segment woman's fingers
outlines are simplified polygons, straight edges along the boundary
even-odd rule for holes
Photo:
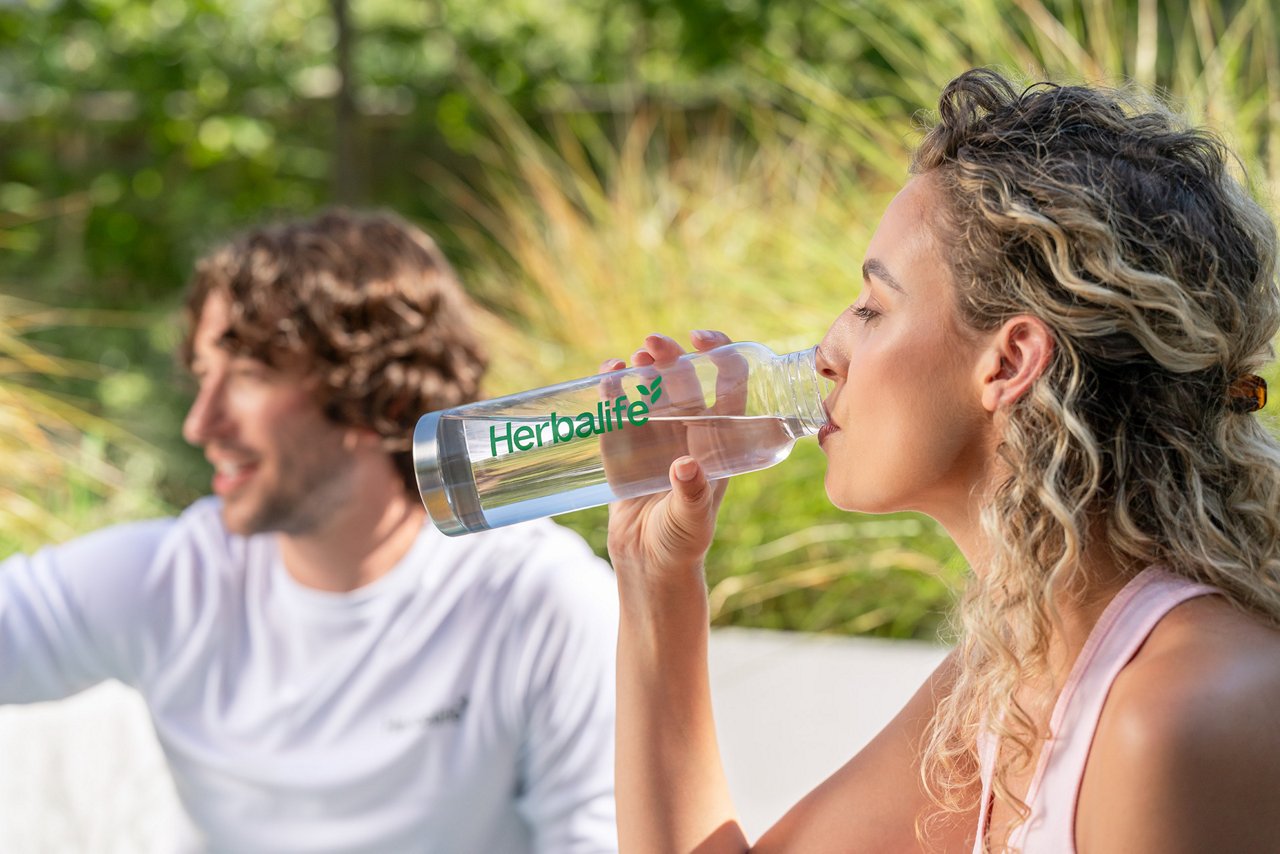
[[[712,408],[717,415],[730,416],[744,415],[746,410],[749,369],[747,361],[741,354],[731,350],[711,354],[708,358],[717,366],[715,386],[715,402]]]
[[[655,362],[661,365],[667,365],[673,363],[681,356],[685,354],[685,350],[673,339],[665,335],[656,333],[648,336],[644,339],[644,347],[641,351],[646,351],[653,357]]]
[[[644,339],[644,345],[631,355],[630,362],[632,366],[651,367],[660,372],[666,393],[666,408],[682,410],[703,410],[707,405],[703,397],[700,382],[695,371],[687,365],[677,367],[678,359],[687,353],[673,338],[655,332]],[[694,330],[689,336],[696,352],[705,352],[732,342],[725,333],[714,330]]]
[[[686,354],[684,349],[670,337],[659,334],[646,336],[644,349],[653,359],[652,365],[660,385],[660,391],[655,393],[654,404],[660,399],[663,403],[661,407],[664,411],[683,413],[701,413],[706,407],[701,383],[693,365],[686,361],[680,362],[680,357]]]
[[[616,376],[604,376],[599,382],[600,401],[605,402],[615,399],[621,391],[621,378]],[[601,363],[599,374],[612,374],[626,367],[625,363],[622,359],[610,358]]]
[[[703,351],[713,349],[733,342],[725,333],[715,330],[695,330],[691,332],[691,342],[698,351]]]
[[[656,333],[645,337],[645,345],[632,354],[632,364],[651,364],[658,363],[667,364],[676,360],[686,352],[675,340],[665,335]],[[732,339],[723,332],[716,330],[693,330],[690,334],[690,339],[696,351],[704,351],[732,343]]]
[[[646,350],[642,348],[631,355],[631,364],[634,366],[648,366],[654,364],[655,360],[653,356]]]

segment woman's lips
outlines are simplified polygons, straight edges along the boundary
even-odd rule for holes
[[[823,399],[822,405],[826,421],[817,434],[819,445],[821,446],[828,436],[840,430],[839,426],[835,424],[831,416],[831,411],[827,400]]]

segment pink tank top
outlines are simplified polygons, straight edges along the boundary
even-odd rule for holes
[[[1158,622],[1177,604],[1198,596],[1221,592],[1215,588],[1188,580],[1153,565],[1139,573],[1110,602],[1089,635],[1050,714],[1050,738],[1043,744],[1025,798],[1030,810],[1028,820],[1014,829],[1009,847],[1027,854],[1076,852],[1074,829],[1076,807],[1085,765],[1103,705],[1117,674],[1128,664]],[[997,740],[984,732],[978,743],[982,784],[982,807],[973,853],[985,853],[995,763],[997,756]]]

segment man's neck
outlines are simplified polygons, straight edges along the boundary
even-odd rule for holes
[[[393,488],[378,500],[367,495],[364,500],[351,502],[335,513],[313,532],[303,535],[277,534],[282,559],[289,574],[302,585],[325,591],[348,592],[377,580],[391,570],[407,553],[415,541],[425,520],[425,512],[421,504],[401,488]]]

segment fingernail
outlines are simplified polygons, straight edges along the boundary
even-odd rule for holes
[[[692,332],[693,335],[703,338],[709,338],[713,337],[713,333],[711,331],[703,329],[697,329]]]
[[[683,482],[688,482],[694,479],[697,473],[698,466],[695,460],[689,456],[680,460],[676,463],[675,472],[677,479]]]

